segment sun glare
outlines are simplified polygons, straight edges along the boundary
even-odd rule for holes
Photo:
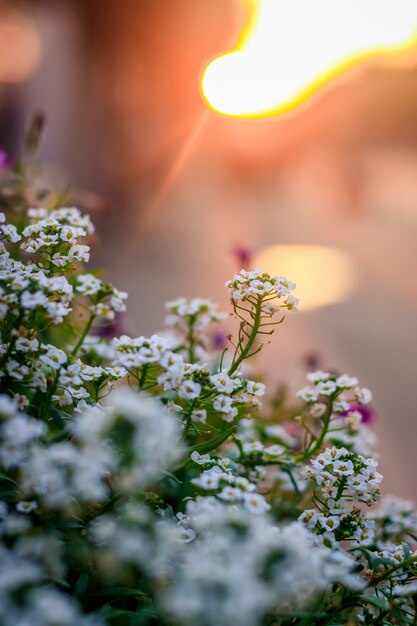
[[[236,48],[212,60],[204,70],[201,83],[202,94],[208,105],[217,112],[228,116],[241,117],[265,116],[292,109],[331,79],[363,59],[398,59],[411,50],[417,43],[417,0],[253,0],[253,8],[250,20]]]

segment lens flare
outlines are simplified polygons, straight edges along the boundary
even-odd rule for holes
[[[264,249],[255,257],[255,265],[273,275],[282,275],[289,276],[297,285],[295,293],[300,299],[300,311],[312,310],[345,300],[352,294],[357,283],[356,273],[350,257],[342,251],[334,248],[315,245],[274,245]]]
[[[265,116],[291,110],[332,79],[363,60],[397,60],[417,45],[417,0],[253,0],[253,9],[249,23],[235,49],[212,60],[204,70],[201,82],[202,95],[210,108],[223,115],[237,117],[254,117]]]

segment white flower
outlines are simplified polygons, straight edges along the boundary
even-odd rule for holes
[[[95,316],[99,316],[110,321],[115,320],[115,312],[109,304],[103,302],[99,302],[98,304],[92,305],[88,307],[90,312]]]
[[[240,489],[231,486],[227,486],[222,489],[222,491],[218,493],[218,497],[222,500],[227,501],[242,501],[244,493]]]
[[[286,305],[288,309],[289,310],[293,311],[297,311],[298,310],[298,306],[301,300],[292,294],[291,294],[287,296],[286,301]]]
[[[265,512],[270,509],[270,505],[268,504],[263,496],[257,493],[243,493],[243,501],[244,507],[250,511],[250,512],[260,514]]]
[[[167,350],[160,359],[160,363],[162,367],[163,367],[169,371],[177,374],[181,374],[183,370],[184,361],[182,356],[171,351]]]
[[[48,303],[48,299],[42,291],[39,291],[32,293],[28,291],[24,291],[21,295],[21,306],[25,309],[33,309],[39,307],[45,307]]]
[[[8,375],[16,380],[22,380],[30,372],[27,366],[19,364],[16,360],[12,360],[7,363],[6,368]]]
[[[39,347],[39,343],[37,339],[30,339],[26,337],[19,337],[16,341],[15,346],[15,350],[23,352],[33,352],[37,351]]]
[[[82,384],[82,380],[79,374],[81,370],[82,364],[79,359],[65,368],[61,368],[59,376],[59,382],[64,385],[78,386]]]
[[[22,513],[28,514],[35,510],[38,506],[36,502],[34,501],[19,501],[16,506],[16,510]]]
[[[15,243],[21,240],[21,237],[17,231],[16,227],[13,225],[9,224],[7,225],[3,225],[1,226],[1,230],[3,234],[7,240],[13,243]]]
[[[247,382],[247,390],[249,394],[256,396],[263,396],[265,393],[265,385],[262,383],[249,380]]]
[[[226,414],[231,413],[233,406],[233,399],[229,396],[221,394],[215,397],[213,404],[215,410]]]
[[[345,461],[338,459],[340,460],[336,460],[333,464],[333,470],[336,474],[340,474],[344,476],[352,475],[354,472],[354,467],[352,461],[349,460]]]
[[[330,377],[330,374],[324,372],[320,370],[316,370],[318,371],[308,373],[306,377],[309,382],[312,382],[316,384],[323,381],[327,381]]]
[[[17,402],[9,396],[5,394],[0,394],[0,414],[3,418],[8,419],[15,416],[17,414],[18,410]]]
[[[285,448],[280,445],[276,444],[265,448],[264,453],[266,454],[264,455],[274,458],[281,456],[285,452]]]
[[[77,277],[76,291],[85,295],[93,295],[97,293],[101,289],[102,285],[102,281],[97,278],[91,274],[84,274]]]
[[[257,441],[251,441],[243,444],[243,451],[247,454],[259,453],[263,453],[264,449],[264,447],[261,442]]]
[[[207,411],[204,409],[198,409],[191,412],[191,419],[193,422],[206,423],[207,417]]]
[[[192,479],[192,483],[196,486],[201,488],[204,490],[216,490],[218,487],[220,482],[221,476],[219,472],[214,472],[211,470],[207,470],[201,474],[198,478]]]
[[[314,509],[309,509],[311,510],[306,510],[299,516],[298,520],[304,524],[310,529],[314,529],[320,517],[318,511]]]
[[[202,455],[197,451],[193,451],[191,455],[191,459],[195,462],[200,465],[203,465],[211,462],[212,460],[210,456],[211,455],[206,454]]]
[[[317,401],[319,394],[316,388],[306,387],[297,392],[297,396],[301,399],[307,403],[313,403]]]
[[[184,377],[172,371],[167,371],[162,374],[157,378],[157,382],[163,386],[164,390],[171,390],[175,389],[180,386],[180,385]]]
[[[102,377],[105,372],[104,368],[100,367],[95,367],[83,364],[81,368],[80,377],[85,381],[90,381],[97,380]]]
[[[61,302],[49,301],[46,308],[48,315],[53,322],[53,323],[57,324],[61,323],[66,316],[70,313],[72,309],[65,304]]]
[[[340,388],[346,389],[350,389],[358,385],[358,379],[355,377],[351,377],[347,375],[340,375],[336,380],[336,385]]]
[[[48,344],[42,344],[42,348],[47,352],[39,357],[39,360],[53,369],[57,371],[67,360],[67,356],[65,352],[59,349],[52,345]]]
[[[331,380],[326,380],[328,381],[322,381],[317,384],[316,389],[320,395],[328,396],[332,395],[336,392],[337,388],[336,384],[335,382]]]
[[[229,376],[226,372],[222,372],[211,376],[210,379],[216,390],[222,393],[226,393],[226,394],[230,393],[234,390],[235,386],[235,381],[231,378]]]
[[[322,417],[326,412],[327,408],[327,406],[323,403],[317,403],[312,406],[310,411],[312,416],[318,418]]]
[[[199,397],[202,389],[200,384],[191,380],[187,380],[183,382],[178,391],[180,397],[186,399],[195,399]]]
[[[356,389],[355,390],[355,394],[357,401],[361,404],[367,404],[371,402],[372,400],[372,394],[370,390],[366,388],[358,388]]]
[[[90,247],[86,245],[76,244],[70,248],[68,255],[68,260],[72,262],[75,261],[82,263],[88,263],[90,256]]]

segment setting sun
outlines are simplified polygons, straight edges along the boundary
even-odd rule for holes
[[[412,48],[417,40],[417,2],[413,0],[324,0],[253,0],[250,20],[236,47],[211,61],[204,70],[201,83],[202,94],[210,108],[224,115],[238,117],[250,117],[265,116],[292,109],[330,80],[363,59],[397,59]]]

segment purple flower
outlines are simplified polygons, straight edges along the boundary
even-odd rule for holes
[[[128,334],[125,327],[124,322],[124,315],[120,314],[116,314],[116,318],[112,323],[101,326],[95,327],[92,333],[93,334],[103,339],[112,339],[119,336],[123,334]]]
[[[361,415],[361,419],[362,423],[366,424],[370,424],[374,422],[377,417],[375,410],[369,405],[364,405],[357,403],[350,403],[349,413],[355,411],[359,412]],[[348,413],[344,413],[345,416]]]
[[[11,165],[11,160],[7,153],[4,149],[0,148],[0,171],[9,168]]]
[[[238,263],[239,269],[244,268],[248,268],[252,265],[253,251],[247,246],[240,245],[236,244],[231,249],[231,253]]]
[[[211,349],[221,351],[227,346],[228,340],[228,333],[223,330],[219,329],[211,333],[209,339],[210,339]]]

